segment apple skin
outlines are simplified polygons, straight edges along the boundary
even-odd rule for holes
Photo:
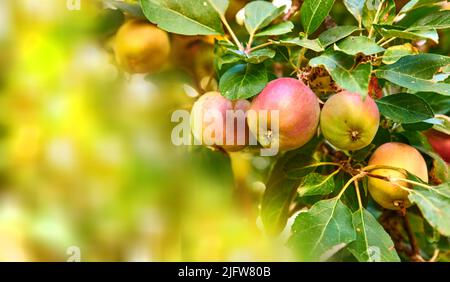
[[[244,120],[245,140],[245,144],[238,144],[238,129],[237,120],[235,117],[233,125],[226,125],[226,112],[230,110],[242,110],[245,114],[250,107],[250,102],[246,100],[241,100],[231,101],[222,96],[219,92],[208,92],[203,95],[195,102],[191,111],[190,121],[192,133],[196,139],[207,145],[220,147],[227,151],[232,152],[238,151],[243,149],[249,144],[249,131],[246,120]],[[211,110],[220,115],[222,119],[222,127],[215,127],[214,124],[215,124],[214,120],[208,119],[207,113]],[[227,144],[227,136],[231,136],[234,129],[234,139],[233,144]],[[218,138],[222,140],[221,142],[216,142],[215,138],[217,134],[221,134]],[[209,133],[207,130],[208,127],[213,129]]]
[[[431,130],[428,130],[424,133],[433,149],[448,163],[450,163],[450,135],[448,135],[442,132],[433,129],[429,129]]]
[[[115,45],[114,50],[117,63],[126,71],[130,73],[150,73],[158,71],[162,68],[167,61],[170,54],[170,43],[168,34],[147,21],[132,19],[123,24],[119,29],[115,38]]]
[[[374,152],[369,161],[369,166],[374,165],[384,165],[404,169],[418,177],[423,181],[428,182],[428,170],[424,159],[417,149],[406,144],[394,142],[390,142],[382,145]],[[408,198],[408,192],[384,180],[371,177],[368,178],[368,189],[373,199],[384,208],[394,210],[400,210],[402,207],[407,208],[412,205]],[[398,178],[407,178],[407,175],[399,171],[391,169],[374,169],[371,173],[387,177]],[[400,180],[397,184],[410,188],[412,186]]]
[[[334,95],[327,100],[322,110],[320,120],[321,131],[326,139],[334,146],[343,150],[358,150],[365,147],[371,143],[378,130],[380,118],[378,107],[372,98],[368,96],[363,100],[359,94],[346,91],[342,91]]]
[[[307,143],[315,135],[319,121],[320,113],[320,106],[317,98],[313,91],[301,81],[293,78],[280,78],[270,82],[263,90],[253,101],[250,109],[256,113],[255,115],[248,115],[248,124],[251,132],[257,137],[258,141],[267,147],[274,146],[274,143],[267,144],[267,142],[278,142],[278,146],[279,150],[283,151],[295,149],[300,147]],[[279,110],[279,130],[278,135],[270,130],[270,119],[267,120],[267,130],[258,132],[259,116],[259,111],[265,111]]]

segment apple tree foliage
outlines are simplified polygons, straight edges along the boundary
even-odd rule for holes
[[[331,93],[344,89],[359,93],[364,99],[368,94],[375,99],[382,116],[379,130],[371,145],[357,151],[337,151],[329,147],[320,135],[301,148],[278,155],[274,160],[266,182],[266,189],[261,201],[260,215],[266,234],[277,235],[285,229],[289,218],[295,215],[295,221],[289,231],[291,235],[287,243],[301,261],[343,260],[348,261],[384,261],[393,262],[403,260],[421,261],[438,259],[450,250],[450,193],[448,165],[431,147],[422,132],[432,127],[448,133],[450,127],[448,120],[440,119],[439,114],[450,114],[450,57],[428,52],[427,44],[439,44],[441,32],[450,28],[450,8],[446,1],[420,0],[403,1],[385,0],[315,0],[293,1],[290,9],[275,6],[271,1],[247,1],[242,25],[226,15],[232,0],[141,0],[137,7],[122,5],[121,9],[144,15],[148,20],[167,32],[190,36],[215,36],[214,65],[220,93],[229,99],[250,99],[259,94],[269,81],[281,76],[301,78],[324,102]],[[402,142],[415,147],[425,156],[431,177],[429,183],[424,183],[413,175],[407,175],[411,185],[409,200],[416,204],[405,213],[381,210],[367,193],[366,165],[371,153],[380,145],[390,141]],[[348,9],[348,17],[343,25],[333,17],[333,10],[339,8]],[[398,218],[406,224],[392,224]]]

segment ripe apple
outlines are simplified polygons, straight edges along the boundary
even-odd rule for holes
[[[130,73],[146,73],[155,72],[161,69],[168,59],[170,52],[170,41],[167,33],[146,21],[133,19],[128,21],[120,27],[116,35],[115,42],[115,54],[117,62],[124,70]]]
[[[246,100],[241,100],[231,101],[226,99],[218,92],[208,92],[200,97],[195,103],[191,111],[191,128],[195,139],[199,141],[204,145],[221,147],[227,151],[233,152],[238,151],[246,147],[249,141],[249,132],[245,115],[250,106],[250,102]],[[230,114],[228,119],[227,123],[227,114]]]
[[[434,129],[429,129],[424,133],[433,149],[448,163],[450,163],[450,135],[448,135],[442,132],[438,131]]]
[[[281,151],[294,149],[300,147],[308,142],[315,135],[318,124],[320,113],[320,108],[318,100],[314,92],[301,81],[291,78],[280,78],[270,82],[258,96],[253,101],[250,109],[254,114],[248,114],[248,122],[250,130],[262,145],[266,147],[272,147],[277,146]],[[272,128],[273,122],[273,113],[278,113],[278,129]],[[269,116],[265,116],[266,112]]]
[[[424,159],[417,149],[406,144],[394,142],[390,142],[382,145],[374,152],[369,161],[369,165],[381,165],[399,168],[406,170],[410,173],[418,177],[423,181],[428,182],[428,170]],[[369,191],[373,199],[384,208],[395,210],[411,207],[411,203],[408,199],[408,192],[393,184],[381,179],[369,177],[368,184]],[[407,178],[407,175],[400,171],[392,169],[383,169],[379,168],[370,172],[374,174],[392,178]],[[411,188],[410,185],[402,181],[397,181],[396,184],[406,187]]]
[[[377,132],[379,125],[380,115],[377,105],[371,97],[367,96],[364,101],[359,94],[346,91],[343,91],[334,95],[328,99],[323,107],[320,119],[321,129],[324,136],[331,144],[340,149],[345,150],[357,150],[365,147],[371,143]]]

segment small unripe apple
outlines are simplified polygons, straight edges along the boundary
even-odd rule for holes
[[[249,141],[249,132],[246,120],[246,113],[250,106],[250,102],[246,100],[240,100],[232,101],[228,100],[218,92],[208,92],[200,97],[195,103],[191,111],[191,127],[194,137],[204,145],[221,147],[227,151],[233,152],[238,151],[246,147]]]
[[[278,146],[280,151],[291,150],[300,147],[308,142],[315,135],[318,124],[320,113],[320,108],[318,100],[314,92],[301,81],[293,78],[280,78],[270,82],[256,98],[252,102],[251,109],[255,114],[248,114],[248,122],[250,130],[262,145],[266,147]],[[278,113],[278,126],[277,130],[272,128],[273,122],[272,118],[274,113]],[[262,118],[266,112],[269,118]]]
[[[417,149],[406,144],[394,142],[390,142],[382,145],[374,152],[369,161],[369,166],[378,165],[393,167],[403,169],[418,177],[423,181],[428,182],[428,170],[424,159]],[[368,188],[371,195],[374,200],[383,207],[392,210],[398,210],[410,207],[411,203],[408,199],[409,192],[397,186],[399,185],[412,189],[411,185],[403,181],[395,181],[394,179],[397,178],[407,179],[407,175],[399,170],[379,168],[371,171],[372,174],[380,175],[394,180],[395,185],[385,180],[371,177],[369,177],[368,184]]]
[[[168,59],[170,52],[170,41],[167,33],[146,21],[133,19],[128,21],[120,27],[116,35],[114,52],[117,62],[124,70],[130,73],[148,73],[155,72],[161,69]]]
[[[377,105],[371,97],[367,96],[364,101],[359,94],[346,91],[343,91],[334,95],[327,100],[322,110],[320,119],[321,129],[324,136],[331,144],[340,149],[345,150],[357,150],[365,147],[371,143],[377,132],[379,126],[380,116]]]
[[[433,149],[448,163],[450,163],[450,135],[448,135],[442,132],[438,131],[434,129],[429,129],[424,133]]]

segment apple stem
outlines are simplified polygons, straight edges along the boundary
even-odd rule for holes
[[[296,66],[297,72],[300,72],[300,70],[302,63],[303,60],[306,52],[306,48],[304,47],[303,47],[300,52],[298,59],[298,61]],[[306,37],[305,38],[306,40]]]
[[[251,47],[254,39],[254,35],[255,35],[253,31],[250,35],[250,37],[248,41],[247,46],[245,50],[245,53],[248,54],[249,54],[252,48]]]
[[[344,186],[340,192],[337,196],[338,199],[342,198],[341,197],[349,186],[354,182],[361,178],[365,176],[367,174],[364,172],[362,172],[354,176],[349,180],[347,182]]]
[[[383,47],[389,43],[396,39],[396,37],[393,37],[388,40],[382,43],[380,46]]]
[[[250,49],[248,53],[250,53],[256,50],[269,46],[274,44],[274,42],[270,41],[265,43],[264,43],[260,45],[254,47]]]

